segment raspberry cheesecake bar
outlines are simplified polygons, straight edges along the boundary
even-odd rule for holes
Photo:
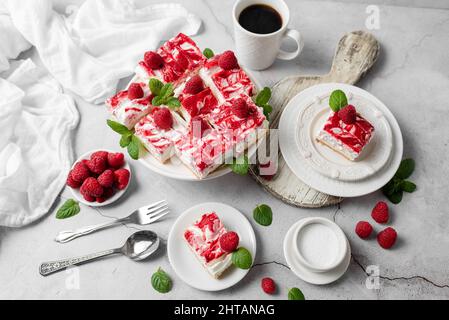
[[[136,82],[129,85],[128,90],[121,91],[112,97],[106,100],[108,111],[118,122],[124,125],[129,129],[132,129],[140,119],[146,115],[152,108],[151,102],[152,96],[146,83],[142,82]]]
[[[150,113],[139,121],[135,127],[135,136],[138,137],[147,150],[158,160],[163,163],[169,159],[174,153],[174,142],[180,139],[183,134],[184,136],[183,128],[179,126],[178,121],[168,109],[163,107],[154,107]]]
[[[331,111],[329,116],[323,127],[318,134],[316,138],[319,142],[337,152],[352,161],[358,159],[362,152],[372,139],[374,135],[374,127],[364,118],[360,114],[356,112],[355,107],[351,105],[348,105],[336,112]]]
[[[227,232],[227,231],[223,224],[215,212],[205,213],[204,215],[185,230],[184,237],[189,247],[203,266],[213,277],[218,279],[232,264],[230,253],[224,251],[220,246],[220,237]]]
[[[189,74],[196,71],[203,64],[206,59],[193,40],[184,34],[180,33],[180,34],[164,43],[156,52],[150,51],[146,52],[142,61],[140,61],[135,71],[138,76],[148,81],[151,78],[156,78],[165,83],[172,83],[175,87]]]
[[[222,103],[231,98],[236,97],[241,94],[252,96],[255,92],[255,87],[253,83],[246,73],[241,69],[233,52],[231,51],[225,51],[225,52],[210,59],[209,59],[199,71],[199,74],[207,86],[211,88],[212,92],[216,96],[220,103]]]

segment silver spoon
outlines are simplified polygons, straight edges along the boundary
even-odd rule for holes
[[[110,255],[120,253],[135,261],[142,260],[148,257],[158,249],[160,241],[156,233],[152,231],[143,230],[135,233],[130,236],[122,247],[86,255],[81,257],[65,259],[63,260],[49,262],[45,262],[40,265],[39,272],[43,277],[75,265],[79,265],[100,259]]]

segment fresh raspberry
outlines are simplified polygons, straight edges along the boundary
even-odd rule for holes
[[[379,244],[382,248],[387,249],[391,248],[395,243],[397,238],[397,233],[393,228],[389,227],[378,233],[377,238],[377,240]]]
[[[77,182],[82,183],[90,176],[90,173],[88,168],[85,164],[84,162],[77,162],[71,171],[71,174],[70,174],[73,180]]]
[[[104,161],[107,161],[108,156],[108,152],[106,151],[97,151],[91,154],[90,159],[92,159],[96,157],[100,157],[106,160]]]
[[[248,106],[246,102],[243,98],[238,98],[234,100],[233,99],[232,105],[234,114],[238,117],[243,119],[247,118],[249,114],[249,110]]]
[[[115,179],[114,173],[112,170],[108,169],[107,168],[97,179],[97,180],[101,186],[105,188],[109,188],[113,186]]]
[[[239,67],[237,59],[235,56],[235,55],[231,50],[230,52],[229,50],[224,52],[219,56],[218,61],[218,65],[223,69],[228,70],[232,69],[237,68]]]
[[[388,205],[384,202],[383,201],[379,201],[373,209],[371,215],[374,220],[379,223],[387,223],[389,219],[389,210]]]
[[[140,84],[137,83],[133,83],[129,86],[128,91],[128,98],[131,100],[143,98],[144,94],[144,92]]]
[[[276,168],[271,168],[272,164],[274,166],[271,160],[264,164],[259,164],[259,174],[266,180],[271,181],[274,177],[276,174]],[[260,169],[262,168],[263,170]]]
[[[188,81],[187,82],[183,91],[188,94],[196,94],[202,91],[204,88],[203,82],[200,76],[197,75],[193,77]]]
[[[75,181],[72,177],[72,171],[70,171],[67,178],[66,184],[72,188],[76,189],[80,187],[81,186],[81,182]]]
[[[102,196],[100,197],[96,197],[96,202],[101,203],[105,202],[108,199],[114,194],[114,189],[112,188],[104,188],[104,191]]]
[[[144,61],[149,68],[154,69],[159,69],[163,67],[164,63],[164,62],[161,56],[157,53],[153,51],[149,51],[144,54]]]
[[[130,176],[130,172],[126,169],[122,168],[115,171],[114,170],[115,181],[115,185],[119,190],[123,190],[128,184]]]
[[[88,169],[93,173],[97,174],[101,174],[107,168],[107,164],[106,160],[103,157],[98,156],[91,158],[87,163],[87,165]]]
[[[170,112],[167,108],[161,108],[155,112],[154,115],[154,121],[157,127],[164,130],[170,130],[173,124],[173,120],[172,116]]]
[[[232,231],[231,231],[222,235],[219,240],[220,246],[223,251],[228,252],[232,252],[236,250],[238,246],[239,242],[239,237],[237,233]]]
[[[264,277],[261,282],[261,286],[264,292],[268,294],[273,294],[276,290],[276,285],[273,279],[272,279],[268,277]]]
[[[89,195],[90,194],[84,193],[82,195],[85,200],[89,202],[93,202],[96,201],[96,198]]]
[[[371,224],[365,221],[361,221],[357,223],[355,230],[356,234],[361,238],[364,239],[368,238],[371,234],[373,230]]]
[[[354,106],[352,105],[348,105],[338,111],[338,115],[341,120],[346,124],[354,124],[356,121],[356,110]]]
[[[125,164],[124,155],[123,153],[109,153],[108,156],[107,161],[109,166],[113,168],[119,168],[121,167]]]
[[[95,178],[91,177],[88,177],[83,183],[81,187],[80,192],[84,195],[86,194],[91,196],[92,197],[101,197],[103,194],[103,188]]]

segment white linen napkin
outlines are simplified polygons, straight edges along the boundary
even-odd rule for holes
[[[193,36],[199,29],[202,22],[179,4],[159,4],[140,7],[132,0],[87,0],[67,19],[54,11],[50,0],[7,0],[5,4],[15,26],[26,39],[37,48],[42,61],[52,75],[66,88],[76,93],[88,101],[95,103],[103,103],[105,99],[113,94],[120,79],[131,75],[137,63],[145,51],[154,50],[160,42],[181,32]]]
[[[68,95],[62,93],[62,89],[55,79],[44,70],[38,67],[30,60],[12,62],[14,71],[5,79],[0,78],[0,214],[0,225],[12,227],[19,227],[30,223],[47,213],[65,183],[67,174],[73,161],[71,146],[71,134],[78,122],[79,116],[72,98]]]

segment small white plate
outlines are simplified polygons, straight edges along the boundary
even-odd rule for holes
[[[282,154],[289,167],[298,178],[308,185],[317,190],[330,195],[342,197],[352,197],[361,196],[376,191],[386,184],[394,176],[402,158],[403,148],[402,133],[396,120],[387,107],[379,100],[364,90],[350,85],[334,83],[313,86],[301,92],[290,100],[282,114],[279,125],[279,141]],[[351,162],[328,148],[312,142],[312,136],[324,120],[324,112],[319,110],[317,114],[311,112],[302,123],[307,126],[307,131],[298,124],[298,117],[304,107],[308,105],[317,97],[325,97],[335,89],[340,89],[350,95],[351,99],[358,99],[362,109],[367,112],[369,120],[374,122],[377,130],[372,144],[367,147],[366,154],[361,156],[360,160],[356,162]],[[312,156],[321,161],[322,165],[321,169],[311,164],[310,160]],[[308,141],[309,145],[313,146],[308,150],[302,148],[298,140]],[[345,171],[346,179],[338,179]],[[357,174],[351,174],[351,170],[360,170]],[[298,131],[301,136],[304,132],[304,138],[298,138]],[[340,170],[336,175],[333,169]],[[347,178],[352,175],[357,178]]]
[[[330,271],[324,272],[313,272],[300,263],[295,254],[295,238],[296,230],[301,227],[301,225],[307,222],[311,218],[306,218],[298,221],[289,229],[284,239],[283,248],[286,261],[293,273],[301,279],[309,283],[317,285],[323,285],[331,283],[337,280],[344,275],[349,265],[351,257],[351,249],[348,241],[346,238],[347,248],[347,253],[340,265]]]
[[[84,199],[80,192],[79,188],[75,189],[68,186],[70,189],[74,197],[80,202],[88,206],[95,207],[99,207],[108,205],[116,201],[125,193],[129,186],[132,178],[132,174],[131,169],[125,156],[125,164],[122,168],[126,169],[130,172],[130,176],[128,184],[125,189],[121,190],[115,189],[115,194],[111,197],[102,203],[94,202],[89,202]],[[103,149],[93,150],[88,152],[84,154],[74,162],[71,169],[73,169],[74,165],[78,162],[85,159],[90,159],[90,157],[94,152],[101,151],[106,151],[110,153],[116,153],[119,151],[115,151]]]
[[[250,251],[254,262],[256,254],[256,240],[253,228],[245,216],[234,208],[222,203],[216,203],[210,202],[197,205],[187,210],[180,215],[173,225],[168,238],[167,249],[168,257],[171,265],[177,275],[190,286],[200,290],[209,291],[219,291],[230,287],[242,280],[249,271],[241,269],[231,266],[220,279],[214,279],[201,264],[188,246],[183,236],[185,230],[190,225],[200,218],[202,214],[210,212],[215,212],[222,221],[227,230],[234,231],[239,235],[240,241],[239,246],[244,247]]]

